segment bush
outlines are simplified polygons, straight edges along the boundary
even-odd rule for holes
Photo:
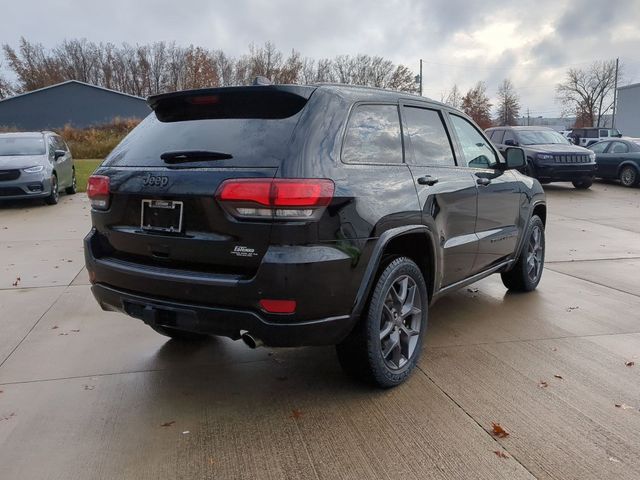
[[[141,121],[138,119],[123,119],[117,118],[109,124],[102,125],[84,129],[74,128],[68,125],[60,130],[56,130],[65,140],[68,144],[74,158],[98,158],[102,159]]]

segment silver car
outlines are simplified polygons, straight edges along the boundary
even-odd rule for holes
[[[68,147],[62,138],[53,132],[22,132],[18,133],[0,133],[0,200],[30,198],[42,198],[47,204],[57,204],[60,192],[63,188],[68,194],[76,193],[76,180],[74,163]]]

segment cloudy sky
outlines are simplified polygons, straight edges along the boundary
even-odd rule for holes
[[[456,82],[464,91],[479,79],[487,82],[489,96],[494,97],[499,82],[506,77],[511,79],[520,93],[523,110],[530,108],[532,115],[557,116],[561,110],[555,99],[554,87],[569,67],[584,67],[593,61],[619,57],[626,68],[623,84],[640,82],[640,0],[546,0],[510,2],[490,0],[475,2],[468,0],[392,0],[373,2],[362,0],[325,0],[310,2],[287,0],[180,0],[114,0],[95,2],[88,0],[22,0],[0,17],[0,42],[16,45],[21,35],[50,47],[66,38],[86,38],[92,41],[142,43],[164,40],[186,45],[191,43],[237,55],[246,52],[249,43],[274,42],[283,52],[294,48],[306,56],[317,58],[362,53],[383,56],[408,66],[417,72],[419,59],[424,59],[424,94],[437,100]]]

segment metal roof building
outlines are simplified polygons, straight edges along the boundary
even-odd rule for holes
[[[152,112],[146,103],[145,99],[75,80],[70,80],[61,83],[0,100],[0,126],[16,128],[22,130],[38,131],[61,128],[68,124],[73,127],[82,128],[109,123],[117,117],[142,119]]]
[[[636,83],[618,88],[615,126],[624,136],[640,137],[640,83]]]

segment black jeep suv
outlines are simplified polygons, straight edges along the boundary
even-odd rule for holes
[[[576,189],[588,189],[592,184],[597,167],[594,153],[585,148],[571,144],[564,136],[549,127],[522,127],[498,127],[486,129],[486,133],[501,152],[508,147],[519,146],[523,148],[527,156],[526,174],[537,179],[543,184],[553,182],[572,182]]]
[[[211,334],[243,339],[249,345],[291,346],[336,344],[340,363],[349,373],[387,388],[402,382],[416,365],[427,327],[428,305],[443,294],[498,272],[509,290],[530,291],[540,281],[544,259],[545,196],[539,183],[513,169],[525,164],[522,149],[506,149],[506,162],[475,124],[458,111],[420,97],[382,90],[341,86],[278,86],[274,85],[184,91],[151,97],[148,101],[154,111],[118,145],[89,180],[93,227],[85,240],[85,256],[94,295],[102,307],[141,319],[159,333],[183,340]]]

